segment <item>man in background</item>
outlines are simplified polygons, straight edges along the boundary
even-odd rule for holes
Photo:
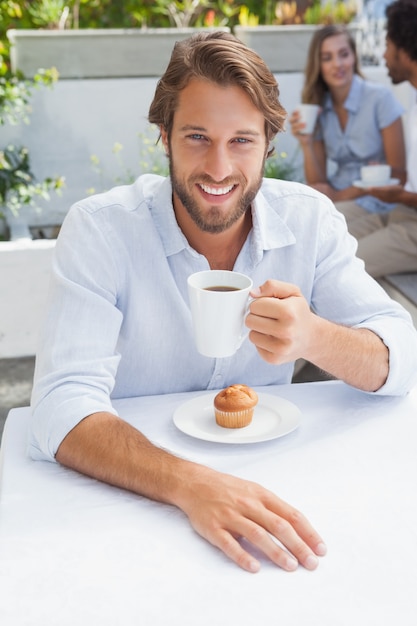
[[[404,186],[400,185],[370,188],[367,193],[382,201],[396,205],[390,212],[383,214],[369,214],[363,211],[363,215],[359,214],[354,222],[354,234],[358,240],[357,256],[364,260],[366,270],[373,276],[378,278],[390,273],[417,272],[417,99],[414,93],[414,102],[407,116],[407,126],[405,134],[408,143],[407,166],[407,181]],[[384,56],[389,75],[394,85],[407,81],[417,90],[417,0],[398,0],[386,8],[387,24],[386,49]]]

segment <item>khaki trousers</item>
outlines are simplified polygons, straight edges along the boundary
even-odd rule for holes
[[[399,204],[389,213],[383,214],[369,213],[353,201],[336,202],[336,208],[345,216],[349,232],[358,240],[357,256],[364,261],[367,272],[374,277],[378,278],[390,273],[417,272],[417,210],[407,206]]]

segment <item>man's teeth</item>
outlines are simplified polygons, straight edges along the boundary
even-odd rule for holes
[[[221,188],[214,187],[210,187],[206,185],[200,183],[200,187],[207,193],[213,195],[224,195],[228,193],[233,189],[233,185]]]

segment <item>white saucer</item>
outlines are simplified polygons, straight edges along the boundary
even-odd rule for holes
[[[280,397],[262,393],[258,394],[259,401],[255,409],[251,424],[243,428],[231,429],[218,426],[215,420],[213,404],[214,397],[219,392],[212,392],[194,398],[179,406],[173,414],[173,420],[178,429],[186,434],[196,438],[219,443],[241,444],[268,441],[285,435],[296,429],[300,422],[301,412],[294,404]]]
[[[382,185],[380,185],[373,183],[368,183],[361,180],[357,180],[353,181],[353,185],[358,188],[365,189],[373,187],[382,187],[391,186],[399,184],[400,180],[397,178],[390,178],[387,182]]]

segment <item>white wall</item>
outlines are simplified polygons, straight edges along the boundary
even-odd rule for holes
[[[53,175],[63,175],[66,179],[66,188],[60,198],[55,196],[40,215],[33,215],[33,223],[60,222],[72,203],[86,195],[89,188],[99,186],[100,182],[91,165],[90,159],[93,154],[98,155],[103,161],[103,170],[113,171],[116,164],[112,149],[115,142],[123,143],[126,163],[131,166],[137,162],[137,145],[136,134],[145,127],[147,110],[155,87],[155,79],[138,79],[80,80],[61,80],[51,89],[43,88],[35,91],[32,101],[32,112],[29,125],[9,126],[2,133],[2,145],[9,141],[27,146],[30,152],[32,167],[38,179]]]

